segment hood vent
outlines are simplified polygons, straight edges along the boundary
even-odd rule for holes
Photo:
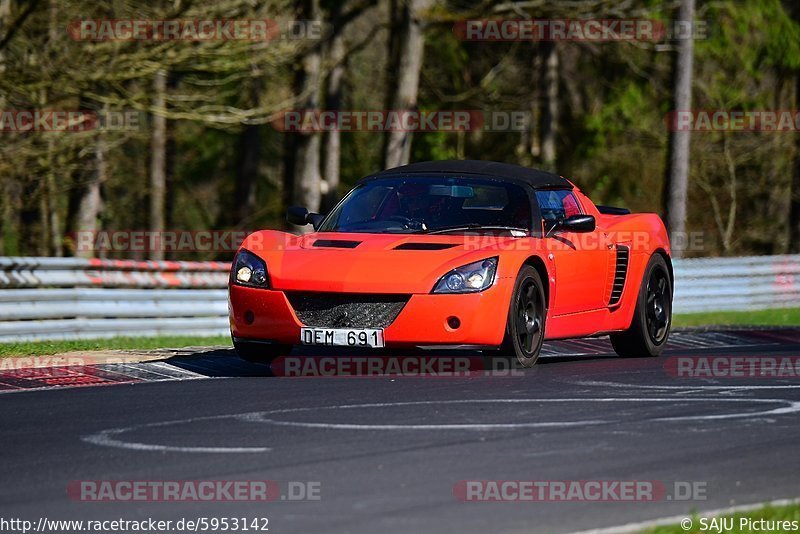
[[[318,239],[313,242],[313,247],[332,248],[339,248],[352,249],[357,247],[361,243],[360,241],[344,240]]]
[[[397,246],[394,250],[414,250],[427,251],[444,250],[452,248],[458,246],[457,244],[443,243],[416,243],[408,242]]]

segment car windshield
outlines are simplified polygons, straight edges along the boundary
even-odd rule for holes
[[[531,226],[530,200],[524,189],[516,184],[486,179],[439,176],[424,177],[402,177],[371,180],[353,189],[325,220],[319,230],[333,232],[402,233],[451,233],[483,231],[510,232],[515,230],[527,232]]]

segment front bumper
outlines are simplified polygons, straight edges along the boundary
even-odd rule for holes
[[[500,346],[505,330],[512,282],[499,277],[492,287],[480,293],[462,294],[413,294],[392,323],[384,328],[384,337],[387,347],[451,345]],[[285,344],[300,344],[300,328],[306,325],[301,322],[283,291],[259,289],[232,285],[229,291],[229,311],[231,334],[240,341],[250,339]],[[447,320],[453,317],[458,318],[459,326],[453,329]]]

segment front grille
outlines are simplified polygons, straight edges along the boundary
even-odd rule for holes
[[[409,295],[367,294],[325,293],[311,293],[289,292],[287,297],[298,318],[304,325],[309,326],[333,328],[383,328],[389,326],[395,319],[409,299]]]

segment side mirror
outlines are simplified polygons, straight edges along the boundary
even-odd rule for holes
[[[576,233],[585,233],[593,231],[596,227],[596,222],[594,216],[588,215],[576,215],[555,221],[551,227],[547,229],[545,237],[549,237],[557,231],[562,231]]]
[[[563,220],[557,227],[558,230],[576,233],[585,233],[594,231],[596,227],[596,221],[593,215],[574,215]]]
[[[286,218],[289,223],[299,226],[303,226],[311,223],[316,231],[319,226],[325,217],[321,214],[310,212],[304,207],[298,206],[293,206],[288,208]]]

